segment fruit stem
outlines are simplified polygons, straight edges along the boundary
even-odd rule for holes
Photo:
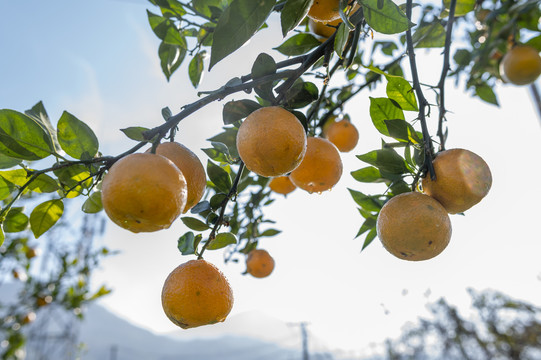
[[[438,85],[439,91],[438,97],[439,115],[437,134],[440,141],[439,150],[441,151],[445,150],[445,139],[446,137],[443,132],[443,123],[445,119],[446,110],[445,107],[445,80],[450,67],[449,63],[451,39],[456,5],[457,0],[451,0],[449,10],[448,20],[446,30],[446,35],[443,56],[444,56],[442,70]]]
[[[244,167],[244,162],[241,162],[237,173],[233,183],[227,195],[224,199],[220,205],[220,212],[219,217],[215,223],[210,234],[208,240],[204,244],[199,253],[198,259],[203,259],[203,254],[206,249],[209,245],[215,238],[218,230],[222,224],[224,217],[226,208],[228,203],[233,197],[237,195],[237,190]]]
[[[419,119],[421,124],[424,146],[424,155],[425,153],[424,162],[422,169],[427,169],[431,179],[435,180],[436,176],[432,162],[434,150],[426,122],[425,109],[429,104],[424,96],[420,85],[415,56],[411,30],[411,26],[406,32],[407,52],[410,63],[411,72],[412,74],[413,86],[419,102]],[[407,0],[406,5],[406,16],[411,23],[412,11],[412,0]]]

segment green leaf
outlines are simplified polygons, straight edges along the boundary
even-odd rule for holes
[[[195,89],[197,88],[200,82],[202,76],[203,68],[204,70],[204,65],[203,61],[206,53],[206,51],[201,51],[196,54],[189,63],[188,72],[190,80]]]
[[[0,169],[8,169],[13,167],[21,163],[23,161],[20,159],[18,159],[7,156],[1,153],[0,154]]]
[[[361,206],[364,210],[369,211],[378,211],[381,209],[382,205],[376,200],[372,197],[366,195],[361,192],[354,190],[348,188],[349,191],[353,199],[357,205]]]
[[[437,19],[435,22],[423,26],[418,28],[412,36],[413,43],[416,48],[435,48],[444,47],[445,43],[446,33],[445,29]]]
[[[227,197],[228,196],[224,193],[218,193],[211,197],[210,204],[211,209],[216,210],[221,207],[221,205],[223,202]]]
[[[168,44],[164,42],[159,45],[158,54],[160,59],[160,63],[162,70],[168,81],[172,75],[179,67],[183,61],[185,57],[187,52],[185,48],[181,46]]]
[[[358,170],[354,171],[351,172],[352,177],[356,180],[360,182],[372,183],[373,182],[384,182],[385,180],[382,176],[380,172],[377,168],[370,166],[368,167],[362,168]]]
[[[192,230],[199,231],[204,231],[209,229],[209,226],[200,220],[192,217],[182,217],[181,220],[186,226]]]
[[[62,215],[64,210],[64,205],[61,199],[56,199],[44,202],[35,207],[30,216],[30,223],[31,229],[37,239],[38,238],[47,231],[59,220]]]
[[[363,244],[361,251],[365,249],[367,246],[371,244],[371,243],[375,238],[377,234],[377,230],[376,227],[373,227],[367,235]]]
[[[455,16],[461,16],[465,15],[474,9],[476,1],[477,0],[457,0],[455,10]],[[451,0],[443,0],[443,3],[447,11],[450,7]]]
[[[387,96],[392,100],[396,102],[403,110],[410,111],[418,111],[418,107],[416,99],[415,94],[412,87],[408,81],[401,77],[386,75],[388,81],[386,89]]]
[[[226,144],[232,157],[239,157],[236,144],[236,138],[238,129],[232,127],[228,127],[223,129],[224,131],[208,139],[210,141],[220,142]]]
[[[230,176],[226,170],[210,161],[208,161],[207,166],[207,173],[211,182],[215,185],[218,190],[228,194],[232,185],[232,182]]]
[[[207,211],[210,211],[211,209],[209,201],[208,201],[205,200],[200,202],[190,209],[190,212],[193,214],[198,214],[203,213]]]
[[[277,67],[276,63],[273,58],[269,55],[265,53],[260,53],[256,59],[252,67],[251,72],[252,77],[254,80],[262,77],[276,73]],[[267,82],[258,85],[254,88],[255,92],[263,99],[270,101],[274,101],[275,97],[273,90],[273,81],[265,81]]]
[[[14,189],[14,185],[13,187],[12,183],[8,182],[2,177],[0,175],[0,201],[5,199],[10,196],[11,193]]]
[[[62,148],[67,154],[76,159],[82,159],[84,160],[93,158],[97,153],[99,145],[97,137],[89,126],[68,112],[64,111],[57,125],[57,132],[58,140]]]
[[[403,11],[391,0],[361,0],[360,3],[363,9],[366,21],[371,28],[378,32],[385,34],[394,34],[406,31],[411,25]]]
[[[259,237],[271,237],[276,235],[282,232],[282,231],[275,229],[268,229],[259,234]]]
[[[2,246],[4,242],[5,238],[5,235],[3,230],[1,226],[0,227],[0,246]]]
[[[223,121],[225,125],[229,125],[241,120],[246,117],[254,111],[262,107],[261,105],[252,100],[244,99],[242,100],[234,101],[230,101],[225,104],[223,110]]]
[[[361,160],[365,162],[376,167],[382,171],[388,172],[392,174],[400,174],[408,172],[404,159],[394,150],[390,148],[385,148],[378,150],[374,150],[365,154],[356,156]]]
[[[186,255],[195,254],[194,238],[195,240],[194,233],[190,231],[181,236],[178,240],[177,246],[178,250],[183,254],[181,255]]]
[[[54,153],[53,141],[50,135],[33,119],[26,115],[13,110],[3,109],[0,112],[0,153],[13,158],[28,160],[38,160],[46,157]]]
[[[23,231],[27,229],[28,225],[28,217],[22,212],[23,208],[21,207],[14,207],[7,213],[3,223],[3,230],[7,233],[11,233]]]
[[[105,285],[102,285],[92,296],[87,299],[89,301],[91,301],[111,293],[112,290],[108,289],[107,289]]]
[[[257,1],[249,0],[233,0],[220,17],[214,32],[213,41],[211,48],[211,57],[209,69],[221,60],[238,49],[256,33],[264,23],[274,7],[276,0],[261,0]]]
[[[284,38],[288,32],[298,26],[305,17],[309,10],[314,0],[286,0],[284,7],[281,12],[280,16],[282,32]]]
[[[160,38],[163,42],[167,44],[179,46],[185,49],[187,48],[187,45],[185,39],[179,32],[174,23],[170,19],[154,14],[147,10],[148,17],[150,26],[158,38]]]
[[[58,184],[55,179],[45,174],[40,174],[27,186],[26,191],[33,191],[39,193],[50,193],[56,191],[60,189]],[[21,169],[16,169],[14,170],[9,170],[0,172],[0,177],[13,184],[20,187],[25,185],[30,179],[30,176],[27,170]]]
[[[51,139],[55,150],[56,151],[60,150],[60,145],[58,141],[54,127],[50,121],[49,117],[41,100],[30,109],[25,111],[25,114],[33,119],[47,132]]]
[[[375,219],[371,217],[365,219],[355,238],[370,230],[376,226],[376,219]]]
[[[493,90],[490,86],[486,84],[481,84],[483,85],[477,85],[475,88],[475,94],[484,101],[494,105],[499,106],[499,104],[496,95]]]
[[[540,52],[541,52],[541,35],[534,37],[527,41],[525,44],[534,48]]]
[[[138,141],[145,141],[147,140],[144,135],[145,132],[149,130],[148,128],[144,127],[129,127],[124,129],[120,129],[127,137],[133,140]]]
[[[314,101],[318,99],[319,91],[316,85],[310,82],[305,82],[301,79],[297,79],[291,87],[286,93],[286,107],[290,109],[302,108],[308,105]]]
[[[212,10],[210,9],[222,9],[228,2],[224,0],[193,0],[192,3],[194,8],[199,12],[203,14],[208,17],[212,17],[214,14]]]
[[[101,198],[101,192],[97,191],[99,192],[93,192],[85,201],[82,206],[82,211],[86,213],[90,213],[91,214],[100,212],[103,208],[103,206]]]
[[[321,42],[311,34],[307,33],[299,33],[289,38],[284,42],[280,45],[274,49],[287,56],[295,56],[304,54],[308,52],[312,49],[322,44]]]
[[[60,168],[54,170],[54,173],[57,177],[65,193],[64,195],[68,198],[72,198],[77,196],[81,194],[83,190],[89,188],[92,184],[92,178],[89,178],[90,174],[88,168],[83,165],[77,164],[67,167]]]
[[[343,55],[343,52],[348,41],[349,35],[350,30],[349,30],[348,26],[343,23],[341,23],[336,32],[336,34],[334,42],[334,50],[341,59]]]
[[[386,98],[374,98],[370,97],[370,115],[373,123],[377,130],[384,135],[389,136],[389,132],[385,123],[385,120],[401,119],[404,120],[405,118],[403,111],[397,106],[390,99]]]
[[[16,169],[14,170],[9,170],[0,172],[0,176],[11,183],[20,187],[25,185],[29,178],[28,172],[26,170],[22,169]]]
[[[393,120],[384,120],[386,126],[389,132],[389,136],[390,136],[400,141],[410,142],[418,145],[421,141],[412,125],[404,120],[398,119]]]
[[[213,239],[207,247],[208,250],[213,250],[220,249],[228,245],[235,244],[237,243],[237,239],[235,235],[229,232],[224,232],[226,233],[221,233],[216,236],[214,240]]]

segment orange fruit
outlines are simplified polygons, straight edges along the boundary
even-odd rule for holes
[[[168,228],[181,213],[186,205],[187,193],[186,181],[181,171],[168,159],[160,155],[148,153],[134,153],[126,156],[114,163],[105,176],[102,185],[102,201],[104,209],[111,220],[118,225],[135,233],[142,232],[150,232]]]
[[[425,176],[422,180],[422,186],[424,193],[433,197],[441,203],[449,213],[453,214],[465,211],[481,201],[488,193],[492,184],[492,176],[489,168],[485,161],[478,155],[470,151],[462,149],[450,149],[438,153],[433,162],[436,178],[434,182],[429,175]]]
[[[290,112],[278,106],[262,107],[251,113],[243,122],[239,128],[237,136],[237,149],[242,160],[248,169],[262,176],[273,177],[289,173],[299,165],[305,154],[307,141],[304,128],[298,119]]]
[[[338,116],[334,115],[330,115],[325,121],[321,127],[321,136],[325,137],[329,127],[334,123],[338,121],[337,120]]]
[[[170,160],[177,166],[184,176],[186,180],[188,193],[187,198],[186,205],[183,211],[185,213],[199,202],[203,196],[206,188],[206,175],[204,167],[198,157],[189,149],[180,143],[174,142],[166,142],[158,145],[156,149],[156,154],[166,157]]]
[[[24,316],[21,321],[22,324],[28,324],[34,322],[36,318],[36,313],[31,311]]]
[[[296,189],[296,186],[293,184],[288,176],[280,176],[278,177],[272,178],[269,183],[269,186],[271,190],[277,193],[281,194],[286,195],[290,193]]]
[[[300,165],[290,175],[291,181],[298,187],[310,193],[317,192],[322,192],[331,189],[340,179],[343,168],[340,155],[337,149],[332,143],[325,139],[317,137],[309,137],[308,140],[307,150],[304,158]]]
[[[518,85],[524,85],[529,84],[535,81],[541,73],[541,58],[538,51],[531,46],[523,45],[517,45],[508,51],[504,56],[500,64],[500,73],[505,81]]]
[[[324,40],[332,36],[342,21],[340,18],[325,24],[321,22],[310,19],[308,23],[310,31],[319,36]]]
[[[254,249],[249,252],[246,259],[247,272],[251,275],[257,278],[263,278],[269,276],[272,272],[274,268],[275,264],[274,260],[271,256],[266,250],[260,249]]]
[[[210,263],[202,259],[188,261],[180,265],[171,272],[165,281],[161,296],[163,309],[167,317],[175,324],[185,329],[222,322],[226,319],[233,306],[233,296],[231,288],[227,280],[220,270]]]
[[[376,226],[377,234],[385,249],[398,258],[413,261],[417,261],[430,259],[441,253],[449,243],[452,231],[449,216],[443,206],[435,199],[427,195],[417,192],[409,192],[393,196],[382,208],[378,216]]]
[[[340,152],[348,152],[354,149],[358,142],[359,138],[359,134],[357,129],[350,121],[342,120],[337,122],[331,123],[326,130],[325,137],[331,142],[338,148]]]
[[[335,20],[340,19],[339,8],[339,4],[340,0],[314,0],[314,1],[308,12],[307,16],[312,19],[323,23],[327,23]]]
[[[341,21],[339,10],[339,4],[340,0],[314,0],[314,1],[308,12],[307,16],[314,21],[319,22],[325,24],[334,22],[333,26],[334,25],[340,25]],[[351,13],[355,12],[359,7],[358,3],[355,2],[353,6]],[[346,14],[348,14],[348,12],[351,7],[349,5],[345,10]],[[340,20],[337,22],[335,21]]]

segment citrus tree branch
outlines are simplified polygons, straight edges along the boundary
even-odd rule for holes
[[[425,111],[426,107],[429,105],[422,91],[419,79],[416,62],[413,42],[412,38],[411,27],[406,32],[407,53],[410,61],[410,67],[412,75],[413,86],[419,102],[419,119],[421,124],[424,146],[424,163],[421,170],[427,170],[430,175],[431,179],[435,180],[436,177],[432,162],[433,154],[433,148],[432,143],[426,122]],[[406,16],[411,23],[412,13],[412,0],[407,0],[406,5]]]
[[[438,97],[439,114],[437,134],[440,142],[439,149],[440,151],[445,149],[445,136],[443,132],[443,123],[446,114],[445,101],[445,80],[450,67],[450,48],[456,4],[456,0],[451,0],[450,5],[447,25],[446,30],[446,35],[443,56],[443,64],[440,79],[438,85],[439,90]]]
[[[237,190],[238,186],[242,173],[244,169],[244,162],[241,162],[239,166],[238,171],[235,178],[233,183],[228,193],[220,205],[221,208],[219,216],[212,229],[208,239],[205,243],[201,249],[201,251],[198,256],[198,260],[203,258],[203,254],[206,249],[209,245],[215,238],[218,230],[222,224],[224,218],[225,212],[227,205],[232,198],[237,195]]]

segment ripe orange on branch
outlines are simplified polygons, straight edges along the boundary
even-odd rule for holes
[[[156,149],[156,154],[161,155],[169,159],[177,166],[184,176],[186,180],[188,193],[186,205],[183,211],[185,213],[199,202],[203,196],[206,186],[206,175],[204,167],[198,157],[189,149],[180,143],[172,142],[165,142],[158,145]]]
[[[354,149],[358,142],[359,138],[359,134],[357,128],[349,121],[344,119],[337,122],[331,123],[326,129],[325,133],[325,137],[337,147],[340,152],[348,152]]]
[[[290,193],[296,189],[296,186],[293,184],[288,176],[280,176],[278,177],[272,178],[269,183],[269,186],[271,190],[277,193],[281,194],[286,195]]]
[[[305,154],[307,143],[306,134],[304,128],[298,119],[290,112],[278,106],[262,107],[251,113],[243,122],[239,128],[237,135],[237,149],[242,160],[248,169],[259,175],[267,177],[274,177],[289,173],[299,165]]]
[[[263,278],[269,276],[272,272],[274,268],[275,264],[274,260],[271,256],[266,250],[262,249],[254,249],[249,252],[246,259],[247,272],[251,275],[257,278]]]
[[[489,168],[485,161],[478,155],[470,151],[463,149],[452,149],[439,152],[433,162],[436,178],[434,182],[429,175],[422,179],[422,187],[424,192],[439,201],[446,209],[449,213],[453,214],[463,212],[480,202],[488,193],[492,184],[492,176]]]
[[[189,261],[180,265],[171,272],[165,281],[161,296],[163,309],[167,317],[178,326],[185,329],[222,322],[226,319],[232,308],[234,300],[232,290],[227,280],[218,268],[203,259]]]
[[[298,187],[310,193],[317,192],[322,192],[331,189],[341,178],[343,167],[340,155],[337,149],[332,143],[325,139],[317,137],[309,137],[308,140],[307,150],[303,160],[297,169],[290,173],[290,180]]]
[[[541,73],[541,58],[538,51],[533,47],[525,45],[518,45],[509,50],[504,56],[500,65],[500,71],[503,78],[505,80],[516,85],[524,85],[532,83],[538,78]]]
[[[187,188],[186,181],[181,171],[168,159],[160,155],[148,153],[134,153],[126,156],[114,163],[105,176],[102,185],[102,201],[104,209],[110,219],[118,225],[133,232],[151,232],[168,228],[181,213],[186,205],[187,195]]]
[[[378,216],[376,226],[378,237],[386,250],[398,258],[413,261],[417,261],[430,259],[440,254],[446,247],[450,240],[452,231],[449,216],[443,206],[435,199],[427,195],[417,192],[409,192],[393,196],[382,208]]]

